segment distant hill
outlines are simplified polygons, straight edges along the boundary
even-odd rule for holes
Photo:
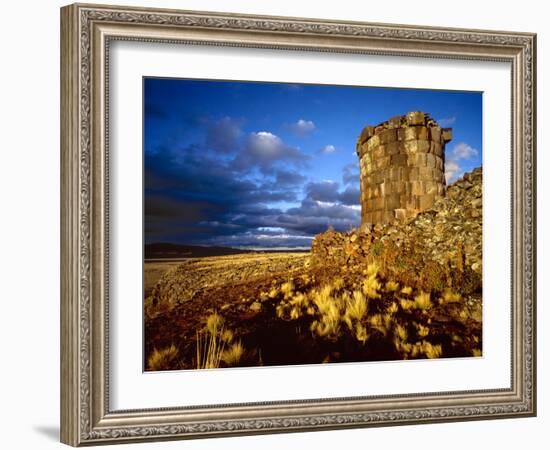
[[[252,250],[235,249],[237,248],[214,246],[205,246],[183,245],[168,243],[154,243],[145,245],[144,253],[145,259],[157,259],[180,258],[200,257],[229,255],[245,253],[250,253]]]
[[[300,248],[246,249],[218,246],[208,246],[186,245],[167,243],[154,243],[145,245],[144,257],[149,260],[154,259],[166,259],[189,258],[199,257],[220,256],[250,253],[306,253],[311,250],[308,248]]]

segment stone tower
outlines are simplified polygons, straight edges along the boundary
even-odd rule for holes
[[[428,208],[439,198],[445,196],[445,144],[452,139],[452,129],[442,128],[428,114],[421,112],[410,112],[405,115],[392,118],[376,126],[368,126],[363,129],[357,143],[357,152],[360,162],[361,203],[362,211],[362,224],[386,223],[415,216],[419,212]]]

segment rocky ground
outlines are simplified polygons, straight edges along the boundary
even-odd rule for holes
[[[477,168],[449,187],[446,197],[407,222],[363,227],[343,234],[330,230],[314,238],[311,253],[279,254],[264,253],[190,259],[168,270],[159,280],[145,301],[145,367],[149,370],[207,368],[215,367],[273,365],[450,357],[478,356],[482,354],[482,170]]]

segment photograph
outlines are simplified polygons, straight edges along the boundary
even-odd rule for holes
[[[483,356],[483,273],[482,269],[483,187],[483,92],[232,80],[143,77],[143,368],[145,372],[249,367],[347,363],[444,358],[477,358]]]
[[[59,390],[59,441],[72,446],[143,443],[157,447],[168,441],[234,437],[237,448],[245,438],[255,447],[280,448],[284,433],[303,436],[305,447],[334,448],[346,433],[361,433],[375,445],[387,445],[389,427],[402,434],[402,445],[419,442],[432,448],[448,442],[449,426],[462,429],[456,448],[481,442],[521,448],[527,435],[540,435],[537,344],[540,339],[537,268],[537,230],[545,228],[537,219],[538,140],[537,87],[542,19],[527,8],[505,7],[508,17],[483,4],[442,16],[439,4],[413,9],[406,3],[366,11],[351,5],[325,10],[294,2],[272,9],[256,1],[254,9],[236,5],[210,9],[203,3],[125,6],[76,4],[62,6],[43,36],[50,37],[60,63],[52,75],[59,92],[41,85],[43,95],[54,95],[60,114],[47,114],[30,137],[52,135],[59,140],[58,170],[39,163],[38,172],[59,177],[58,184],[42,183],[40,190],[25,181],[30,194],[15,203],[46,208],[59,222],[59,241],[43,240],[59,250],[59,308],[46,307],[59,339],[55,377]],[[52,186],[59,201],[57,209],[35,199]],[[25,86],[41,86],[34,61],[22,58],[30,68]],[[48,221],[31,208],[33,217],[13,222],[20,228]],[[34,230],[12,241],[18,256]],[[29,164],[7,164],[17,180]],[[30,358],[26,373],[33,375],[43,363]],[[526,418],[522,433],[510,425]],[[37,106],[50,104],[29,91]],[[313,431],[320,431],[319,445],[311,443]],[[33,283],[43,289],[51,277]],[[434,439],[420,437],[424,427]],[[46,25],[42,11],[37,25]]]

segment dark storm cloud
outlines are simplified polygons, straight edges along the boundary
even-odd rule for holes
[[[296,202],[298,189],[304,178],[294,170],[278,169],[273,176],[252,177],[254,165],[238,170],[234,164],[234,159],[213,156],[200,145],[191,145],[176,150],[166,147],[158,147],[155,152],[145,152],[145,201],[146,229],[149,241],[164,240],[166,236],[179,235],[179,240],[189,243],[200,243],[211,242],[213,237],[245,233],[251,229],[264,226],[270,226],[270,221],[280,214],[281,210],[267,206],[279,202]],[[270,160],[274,165],[278,159],[272,157]],[[280,155],[284,158],[288,154],[284,152]]]
[[[223,153],[227,153],[236,152],[238,149],[239,139],[242,135],[241,124],[242,121],[236,120],[229,117],[225,117],[221,119],[214,121],[208,123],[205,144],[209,149]]]
[[[305,189],[307,199],[321,202],[340,203],[344,205],[359,205],[360,195],[359,189],[353,186],[348,186],[342,193],[339,189],[339,183],[332,181],[323,181],[321,182],[313,182],[306,184]]]
[[[265,131],[243,135],[239,121],[226,117],[216,121],[205,119],[200,124],[205,132],[203,142],[179,147],[172,143],[145,152],[145,230],[148,242],[168,241],[200,245],[219,245],[241,247],[308,247],[314,235],[326,230],[329,225],[338,230],[347,230],[359,223],[359,213],[356,207],[358,191],[351,185],[340,192],[340,183],[332,181],[309,182],[300,171],[309,164],[309,157],[297,148],[287,145],[280,137]],[[282,208],[275,206],[282,204],[299,206]]]
[[[337,201],[338,197],[338,190],[339,186],[337,182],[331,181],[324,181],[320,182],[314,182],[308,183],[305,187],[306,197],[309,199],[324,202],[333,202]]]
[[[299,172],[280,169],[275,172],[275,182],[282,186],[293,186],[300,185],[306,181],[306,177],[300,174]]]
[[[144,108],[144,113],[146,117],[146,118],[161,119],[166,119],[168,116],[165,110],[164,110],[158,105],[157,105],[150,103],[145,103]]]
[[[359,205],[360,201],[360,192],[359,188],[355,187],[348,186],[345,190],[338,195],[338,199],[342,204],[347,205]]]
[[[342,180],[344,185],[352,183],[359,183],[360,176],[359,173],[359,163],[352,163],[344,166],[342,174]]]
[[[258,168],[263,174],[273,174],[277,166],[283,163],[304,167],[310,158],[297,148],[285,144],[278,136],[266,131],[259,131],[261,132],[250,133],[244,147],[233,161],[232,166],[235,170],[240,171],[246,170],[252,168]]]

